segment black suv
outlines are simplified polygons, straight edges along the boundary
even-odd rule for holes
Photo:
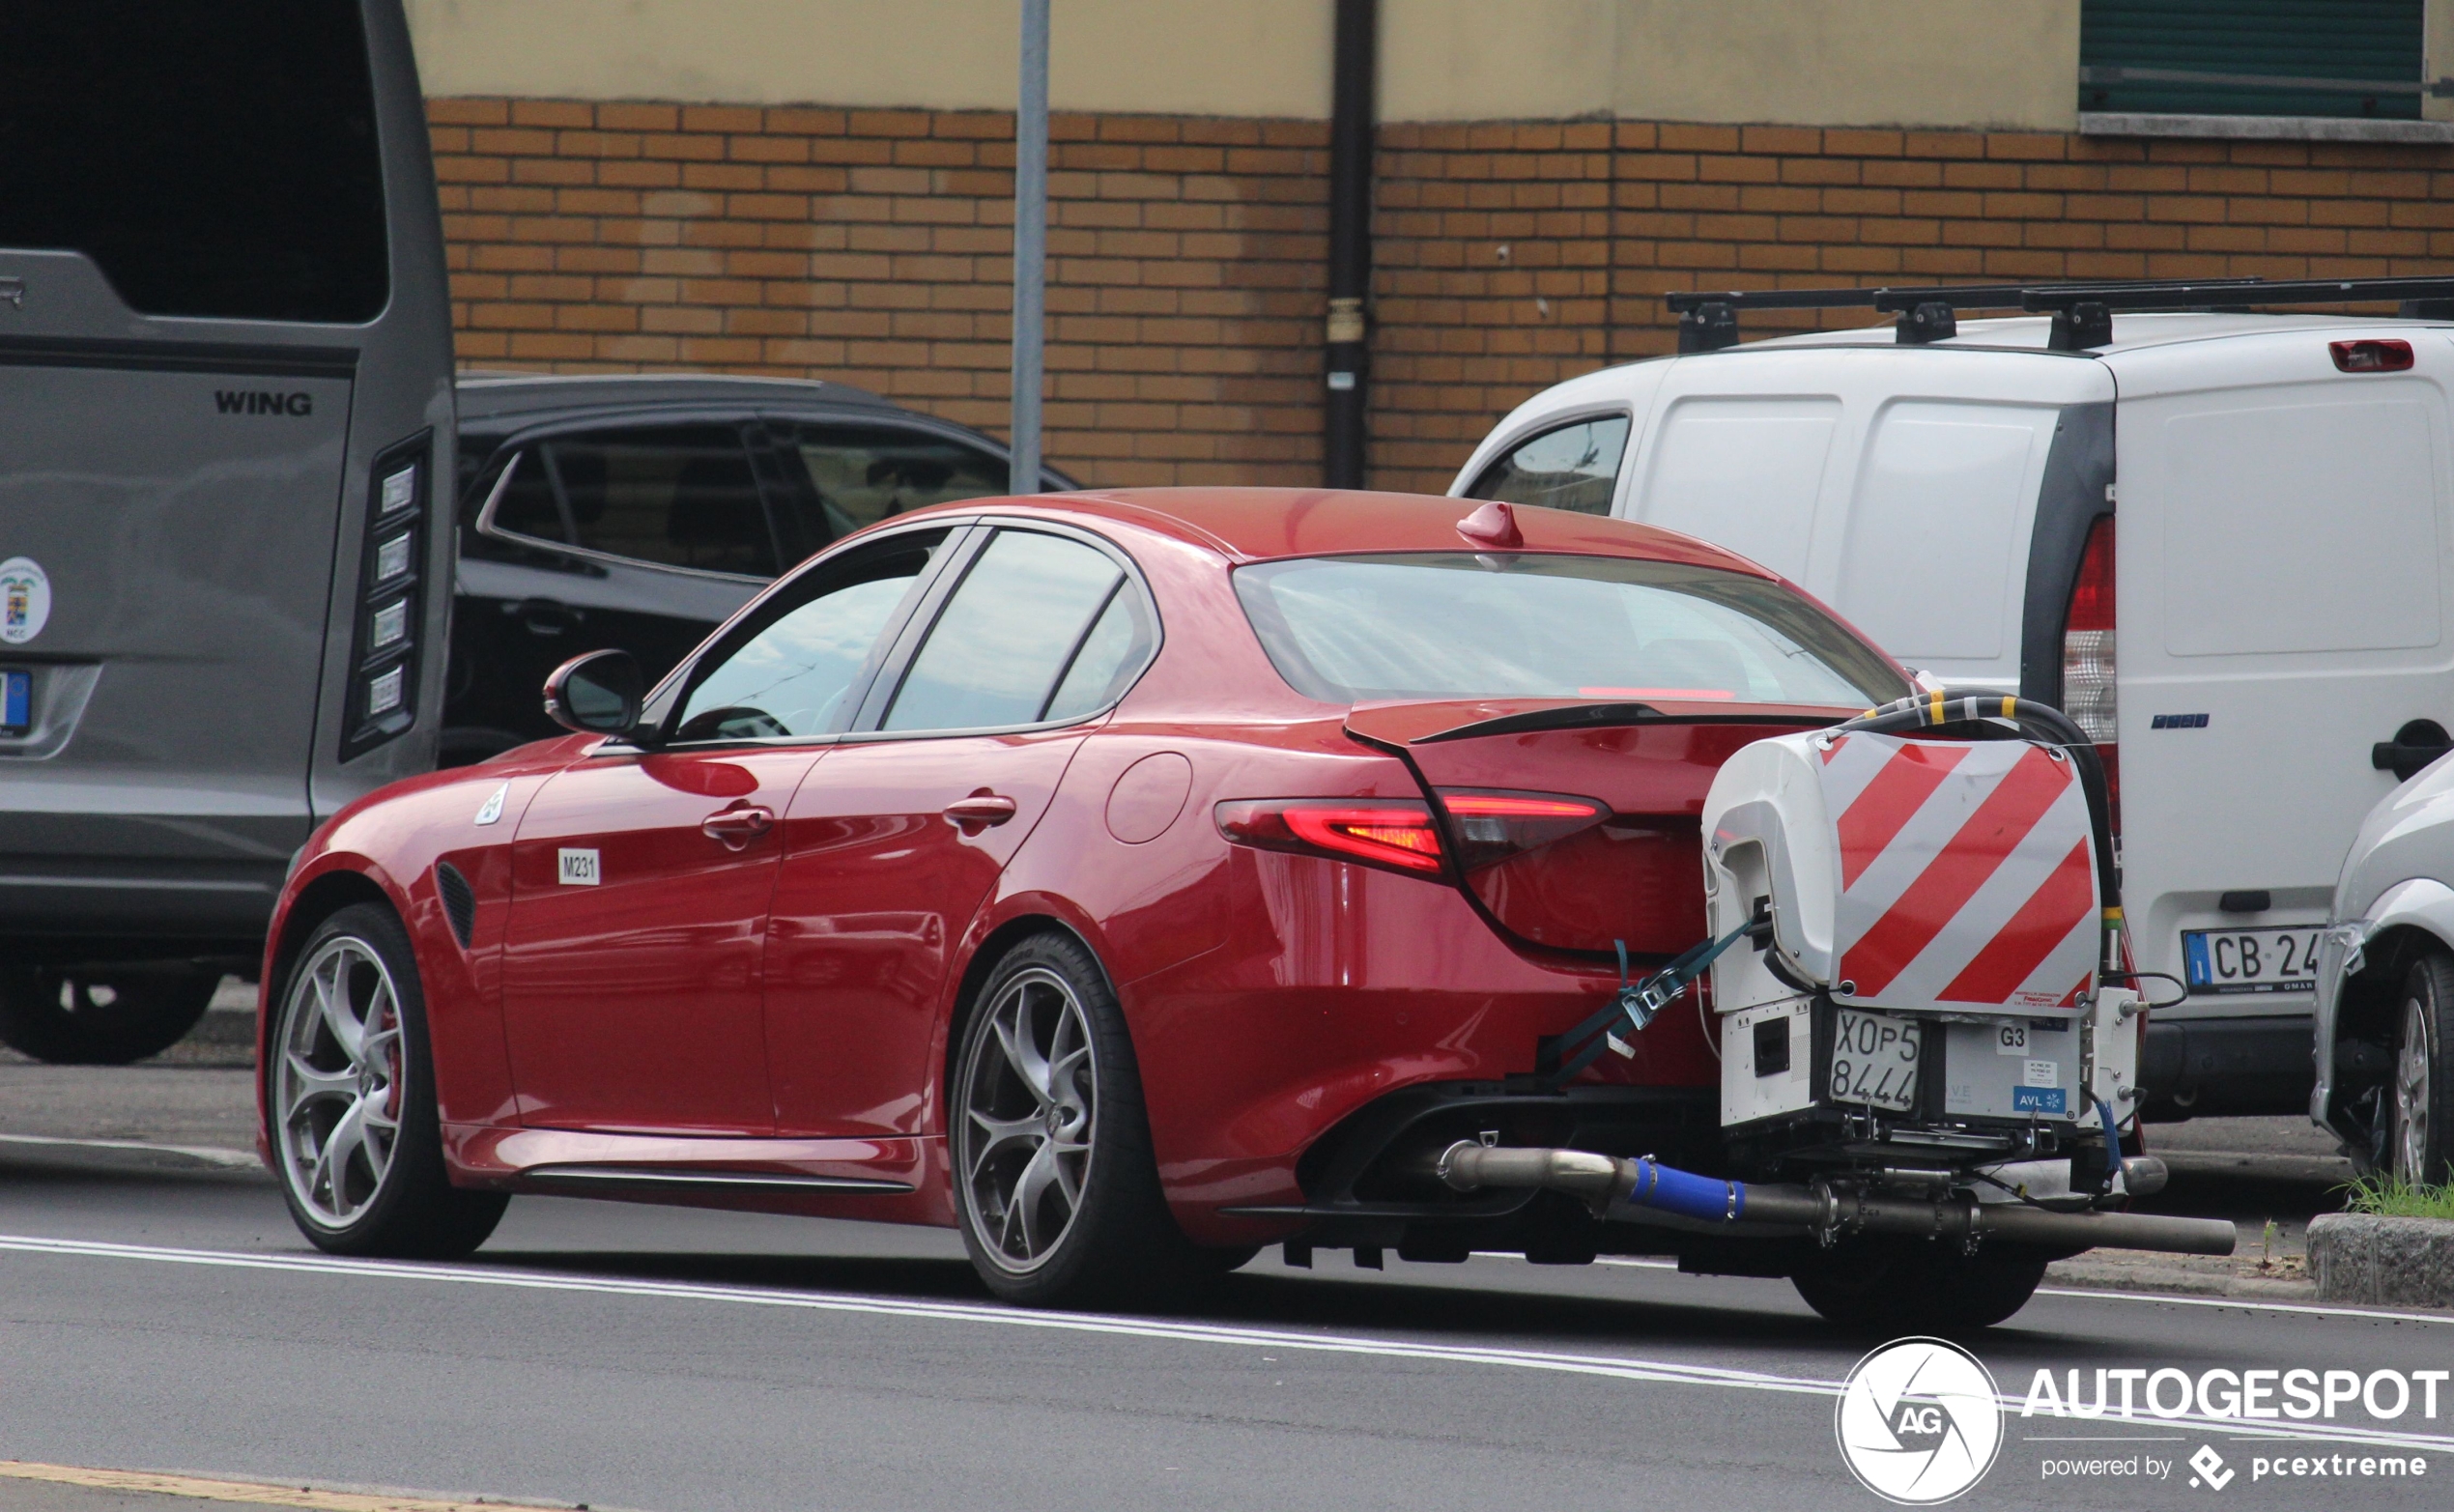
[[[1009,493],[1009,455],[1004,445],[976,432],[910,412],[866,391],[829,383],[679,375],[553,377],[466,374],[459,381],[458,560],[441,764],[463,765],[561,730],[543,715],[540,688],[552,669],[582,650],[628,649],[653,682],[773,578],[854,528],[932,502]],[[1042,472],[1044,490],[1076,486],[1053,471]]]

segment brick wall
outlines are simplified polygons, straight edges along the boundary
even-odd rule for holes
[[[2367,144],[2102,140],[2057,136],[1620,123],[1384,127],[1381,139],[1372,431],[1375,483],[1438,492],[1496,417],[1546,384],[1674,344],[1659,293],[1678,288],[2075,277],[2383,274],[2454,269],[2454,149]],[[1007,420],[1011,118],[992,113],[877,112],[439,99],[431,104],[464,363],[573,370],[692,367],[839,378],[991,432]],[[1096,483],[1317,482],[1327,158],[1320,123],[1060,115],[1052,125],[1048,449],[1051,462]]]
[[[701,368],[846,381],[960,422],[1003,434],[1010,373],[1012,117],[1002,114],[442,100],[430,103],[463,365],[576,371]],[[1323,124],[1192,118],[1060,116],[1052,123],[1045,453],[1052,464],[1102,485],[1208,482],[1317,483],[1327,166]]]

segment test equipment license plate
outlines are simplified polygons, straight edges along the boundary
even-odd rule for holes
[[[0,734],[15,735],[25,733],[30,728],[31,674],[26,670],[0,670]]]
[[[1923,1046],[1921,1027],[1913,1020],[1838,1009],[1827,1091],[1832,1101],[1863,1104],[1894,1112],[1907,1112],[1915,1101]]]
[[[2183,932],[2183,939],[2187,983],[2192,995],[2210,995],[2314,991],[2317,978],[2317,951],[2325,927],[2315,924],[2296,927]]]

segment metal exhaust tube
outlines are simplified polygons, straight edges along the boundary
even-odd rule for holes
[[[1779,1225],[1812,1233],[1877,1233],[1941,1239],[1995,1238],[2010,1242],[2075,1248],[2108,1246],[2172,1253],[2230,1256],[2238,1241],[2235,1227],[2227,1221],[2103,1212],[2063,1212],[2013,1203],[1982,1204],[1963,1198],[1919,1199],[1838,1191],[1822,1186],[1738,1183],[1676,1170],[1646,1157],[1624,1159],[1570,1150],[1487,1147],[1462,1140],[1443,1153],[1437,1167],[1440,1179],[1454,1190],[1539,1187],[1585,1196],[1610,1217],[1641,1217],[1646,1212],[1668,1213],[1694,1220]]]

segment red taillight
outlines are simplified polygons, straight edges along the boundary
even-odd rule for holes
[[[1461,866],[1470,870],[1547,845],[1602,822],[1611,815],[1607,804],[1574,795],[1442,788],[1437,791],[1450,817],[1459,844]]]
[[[1213,813],[1220,832],[1231,841],[1263,848],[1332,857],[1421,875],[1441,875],[1446,868],[1440,831],[1427,805],[1405,800],[1232,800],[1218,804]],[[1469,870],[1492,865],[1599,824],[1611,814],[1607,804],[1572,795],[1472,789],[1441,789],[1440,797],[1459,844],[1459,863]]]
[[[1441,844],[1427,805],[1400,800],[1253,800],[1221,802],[1214,811],[1216,825],[1228,840],[1261,848],[1329,856],[1420,875],[1437,875],[1444,871]]]
[[[2118,738],[2118,668],[2116,652],[2115,521],[2110,515],[2098,518],[2091,528],[2069,600],[2063,642],[2062,708],[2094,743],[2104,769],[2115,833],[2120,831]]]
[[[2414,364],[2413,350],[2410,342],[2398,339],[2360,339],[2329,342],[2329,351],[2334,364],[2340,371],[2351,373],[2392,372],[2410,370]]]

